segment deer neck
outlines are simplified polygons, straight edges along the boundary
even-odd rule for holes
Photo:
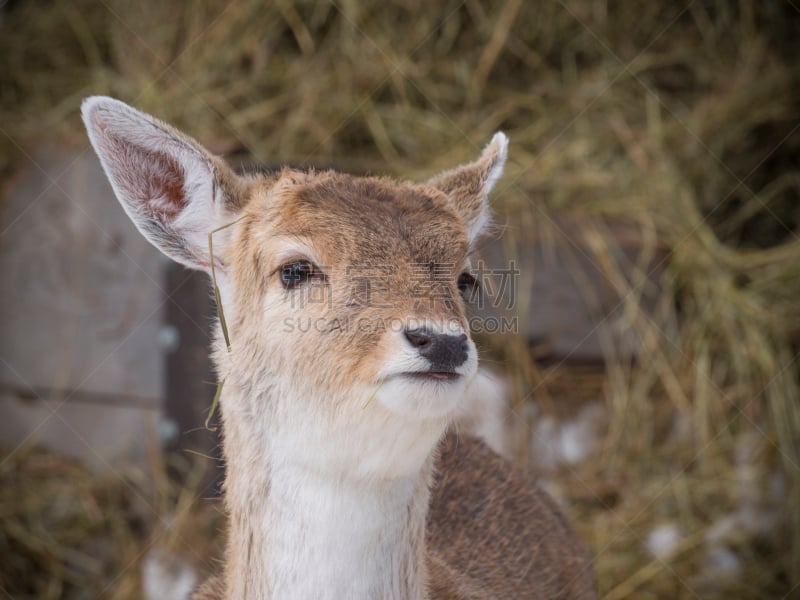
[[[324,437],[298,435],[260,429],[257,422],[225,409],[226,501],[231,521],[226,568],[227,599],[263,598],[366,599],[376,598],[419,600],[427,597],[425,530],[437,427],[432,428],[427,451],[418,453],[419,465],[404,464],[402,468],[383,477],[336,468],[331,464],[305,460],[309,456],[339,456],[348,440],[334,438],[319,444]],[[402,452],[401,448],[364,448],[364,462],[383,452]],[[400,447],[411,441],[401,440]],[[294,450],[302,445],[300,455]]]

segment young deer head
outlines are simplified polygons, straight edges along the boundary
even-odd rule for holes
[[[227,597],[422,598],[428,594],[425,525],[436,444],[460,409],[477,372],[477,353],[468,331],[463,295],[472,292],[471,256],[489,221],[488,195],[502,173],[508,140],[497,132],[476,161],[445,172],[423,183],[399,183],[388,179],[288,169],[272,175],[238,175],[194,141],[165,124],[110,98],[94,97],[83,102],[83,116],[92,143],[121,204],[143,235],[166,254],[184,265],[214,273],[231,343],[229,348],[218,330],[213,354],[224,387],[221,399],[227,466],[226,499],[232,520],[223,594]],[[208,236],[212,231],[214,252],[210,254]]]
[[[384,477],[404,468],[418,468],[440,435],[477,371],[477,351],[468,334],[463,295],[471,293],[470,256],[489,219],[488,194],[500,175],[506,158],[507,138],[498,132],[477,161],[444,173],[422,184],[397,183],[387,179],[354,177],[331,172],[304,172],[287,169],[272,177],[241,177],[195,142],[166,125],[111,98],[89,98],[82,108],[89,134],[119,200],[143,235],[169,256],[187,266],[210,271],[212,259],[231,342],[230,354],[219,339],[215,358],[226,387],[242,390],[242,405],[226,407],[257,421],[260,428],[271,432],[270,443],[281,443],[307,463],[348,473]],[[208,234],[214,230],[213,255],[209,253]]]

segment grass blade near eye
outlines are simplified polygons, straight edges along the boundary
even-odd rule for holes
[[[240,221],[245,217],[241,217],[232,222],[217,228],[208,233],[209,259],[210,259],[212,282],[218,316],[228,352],[230,353],[231,349],[231,345],[223,308],[220,292],[216,281],[215,260],[213,249],[213,234],[232,226]],[[225,381],[224,379],[218,383],[216,391],[206,419],[204,425],[207,430],[212,431],[216,431],[216,427],[210,427],[209,425],[216,411]]]
[[[236,224],[245,217],[240,218],[213,230],[208,233],[208,241],[211,270],[212,282],[218,316],[228,352],[231,350],[231,346],[226,322],[220,294],[216,279],[215,266],[215,260],[213,250],[213,234]]]
[[[205,428],[209,431],[215,432],[217,429],[217,427],[210,427],[209,424],[212,418],[216,411],[224,384],[225,384],[225,379],[224,379],[218,383],[216,391],[210,407],[208,413],[207,417],[204,423]]]

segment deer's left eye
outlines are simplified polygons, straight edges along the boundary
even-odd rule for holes
[[[464,272],[459,275],[457,282],[457,286],[462,296],[466,301],[470,301],[474,299],[479,291],[479,285],[476,279],[468,272]]]
[[[280,268],[280,276],[281,282],[286,289],[292,289],[307,282],[309,280],[315,277],[319,277],[321,273],[315,265],[308,261],[295,261],[297,262],[287,263]]]

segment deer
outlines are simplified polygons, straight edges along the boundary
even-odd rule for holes
[[[480,378],[477,351],[469,330],[464,297],[478,285],[471,270],[478,243],[491,227],[490,191],[501,176],[507,156],[508,137],[497,132],[475,161],[444,171],[421,183],[323,170],[285,168],[272,172],[240,172],[173,127],[114,98],[95,96],[83,100],[81,111],[90,142],[123,209],[146,239],[179,264],[210,273],[223,318],[215,323],[211,354],[222,389],[219,397],[225,466],[224,501],[229,524],[223,567],[194,593],[195,600],[243,599],[594,599],[592,567],[587,550],[556,503],[523,472],[457,425]]]

